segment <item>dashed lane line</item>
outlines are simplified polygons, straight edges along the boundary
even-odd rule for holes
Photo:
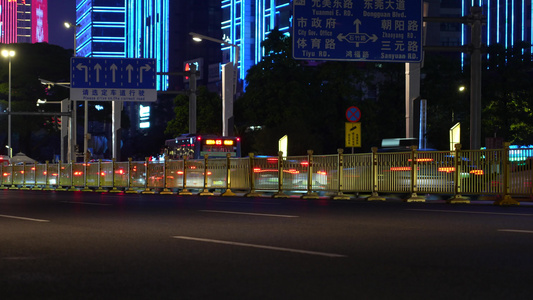
[[[173,238],[177,239],[193,241],[209,243],[221,244],[235,246],[255,248],[269,250],[287,252],[311,255],[328,257],[333,258],[340,258],[347,257],[346,255],[336,254],[332,253],[320,252],[297,249],[279,247],[264,245],[252,244],[236,242],[219,240],[199,238],[183,236],[173,236]]]
[[[5,218],[15,219],[28,221],[39,222],[45,223],[47,222],[51,222],[48,220],[37,219],[31,218],[17,216],[5,215],[0,215],[0,217]]]

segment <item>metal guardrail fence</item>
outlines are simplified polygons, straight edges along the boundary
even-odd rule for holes
[[[307,156],[283,157],[281,152],[277,157],[256,157],[252,154],[245,158],[212,159],[207,156],[198,160],[168,160],[164,162],[138,161],[117,162],[111,161],[76,163],[4,165],[0,167],[0,188],[5,189],[76,191],[101,191],[135,193],[152,193],[190,195],[197,193],[201,195],[213,195],[213,191],[218,190],[225,196],[235,195],[234,191],[244,192],[246,196],[258,196],[262,193],[272,193],[273,197],[288,197],[287,193],[302,193],[302,198],[317,198],[319,194],[328,195],[336,199],[350,199],[349,194],[366,193],[371,195],[367,200],[385,200],[379,194],[398,193],[410,195],[406,201],[413,202],[426,201],[419,195],[434,194],[447,195],[450,203],[470,203],[463,195],[482,195],[497,196],[496,204],[508,205],[519,204],[513,197],[533,197],[533,156],[518,157],[513,151],[528,151],[533,154],[532,149],[511,150],[507,143],[503,149],[491,150],[461,150],[461,145],[456,145],[456,151],[418,151],[414,148],[407,152],[381,153],[374,147],[372,153],[362,154],[344,154],[341,148],[337,155],[314,155],[310,149]]]

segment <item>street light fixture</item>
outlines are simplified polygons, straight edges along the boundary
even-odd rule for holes
[[[11,63],[12,57],[14,57],[16,53],[14,52],[16,51],[4,49],[1,53],[2,53],[2,56],[8,58],[9,64],[9,78],[8,105],[8,154],[10,158],[12,157],[11,132],[11,68],[12,70]]]
[[[90,137],[88,130],[88,101],[84,101],[84,151],[83,149],[84,160],[87,160],[88,154],[88,144]],[[77,45],[76,38],[77,28],[81,26],[78,24],[73,24],[69,22],[64,22],[64,26],[68,29],[73,28],[74,34],[74,57],[78,56],[77,55]],[[73,114],[72,118],[73,126],[74,130],[73,135],[74,144],[77,145],[76,138],[76,121],[77,105],[75,100],[73,100],[73,109],[72,107]]]
[[[234,47],[236,55],[232,65],[233,71],[233,81],[231,94],[229,91],[228,93],[226,81],[227,80],[226,76],[223,76],[223,118],[223,136],[229,136],[233,135],[233,131],[229,121],[233,118],[233,104],[234,96],[236,93],[236,88],[238,76],[238,65],[240,58],[240,46],[235,44],[230,43],[223,40],[210,37],[196,33],[190,32],[189,34],[191,35],[194,41],[199,42],[205,40],[221,44],[227,46]]]

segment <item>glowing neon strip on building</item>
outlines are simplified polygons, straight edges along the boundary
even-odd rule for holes
[[[157,72],[168,72],[169,68],[169,0],[127,0],[126,29],[126,56],[130,58],[156,58]],[[158,75],[157,86],[157,90],[168,90],[168,75]]]
[[[157,72],[169,72],[169,0],[142,0],[106,1],[106,6],[99,6],[88,0],[78,0],[76,8],[78,17],[77,22],[79,26],[77,33],[77,52],[80,56],[103,57],[150,58],[156,58]],[[168,75],[158,75],[157,82],[157,90],[168,90]]]
[[[17,0],[0,0],[0,43],[6,44],[17,43]]]
[[[221,6],[224,18],[221,23],[221,28],[224,36],[223,39],[230,43],[235,44],[240,46],[239,79],[244,80],[247,70],[254,65],[261,61],[264,55],[264,51],[261,44],[272,30],[277,27],[283,32],[289,32],[291,0],[221,0]],[[221,46],[224,59],[232,62],[236,59],[234,47]]]
[[[492,0],[462,0],[462,10],[463,16],[468,15],[472,6],[477,5],[481,7],[484,15],[488,21],[483,27],[483,42],[488,45],[497,44],[501,44],[507,49],[514,46],[518,42],[522,41],[532,43],[532,47],[528,49],[533,54],[533,0],[526,4],[526,0],[522,0],[520,5],[518,2],[519,0],[512,1]],[[461,41],[464,46],[468,41],[465,39],[470,35],[468,25],[462,25],[462,36]],[[465,58],[463,53],[462,58]]]

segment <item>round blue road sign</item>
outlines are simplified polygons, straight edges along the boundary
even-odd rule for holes
[[[356,106],[352,106],[348,108],[346,112],[346,117],[349,122],[357,122],[359,121],[361,117],[361,113],[359,109],[360,108],[354,107]]]

